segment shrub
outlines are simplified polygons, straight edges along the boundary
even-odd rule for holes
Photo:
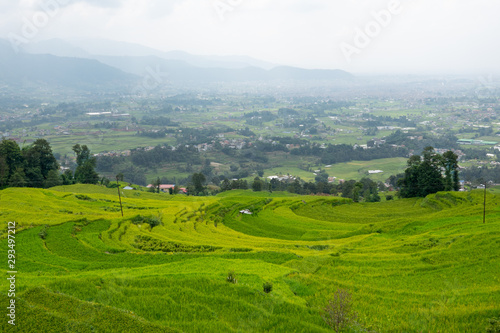
[[[141,224],[146,223],[150,225],[152,229],[153,228],[162,224],[162,215],[161,213],[156,216],[147,216],[137,215],[129,220],[134,224]]]
[[[78,194],[80,195],[75,195],[76,198],[80,200],[89,201],[97,201],[93,199],[92,198],[86,195]]]
[[[354,323],[357,317],[356,312],[352,309],[351,296],[350,291],[343,289],[339,289],[335,292],[333,300],[329,300],[328,305],[324,308],[324,312],[322,316],[324,321],[336,332],[340,332],[349,327]]]
[[[273,284],[270,282],[265,282],[263,285],[263,290],[265,293],[269,293],[271,292],[273,288]]]
[[[329,249],[329,245],[314,245],[312,246],[306,246],[310,249],[318,251],[321,251]]]
[[[387,201],[390,201],[394,199],[393,195],[387,195],[386,198]]]
[[[47,230],[49,226],[47,225],[45,225],[38,234],[41,239],[45,240],[47,235]]]
[[[192,246],[180,243],[159,240],[159,239],[147,236],[141,235],[135,236],[135,244],[132,245],[140,250],[147,251],[156,251],[182,253],[198,253],[213,252],[217,250],[221,249],[221,247],[216,247],[208,245],[198,245]]]
[[[489,324],[490,324],[486,330],[487,333],[500,333],[500,317],[496,318],[493,318],[489,319]]]
[[[236,284],[237,282],[236,275],[234,271],[230,271],[227,276],[226,279],[227,282],[230,283]]]
[[[230,247],[229,252],[250,252],[253,250],[250,248],[231,248]]]

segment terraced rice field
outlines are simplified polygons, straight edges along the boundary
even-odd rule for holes
[[[439,193],[423,199],[410,199],[371,204],[355,204],[339,197],[290,196],[284,193],[253,193],[249,191],[233,191],[217,197],[196,198],[158,195],[142,192],[126,192],[123,201],[125,217],[121,217],[118,201],[114,191],[95,186],[73,186],[48,190],[26,189],[8,189],[0,192],[1,217],[4,222],[0,247],[7,258],[6,221],[17,221],[17,326],[14,330],[4,319],[0,325],[3,332],[276,332],[331,332],[321,317],[322,310],[337,289],[346,287],[351,293],[358,320],[350,332],[485,332],[489,319],[500,315],[500,197],[490,193],[487,198],[487,224],[482,223],[482,193]],[[225,282],[229,271],[235,271],[237,284]],[[264,293],[262,286],[267,280],[273,284],[272,293]],[[0,302],[7,306],[8,298],[3,291]],[[240,210],[249,210],[252,214],[240,214]]]

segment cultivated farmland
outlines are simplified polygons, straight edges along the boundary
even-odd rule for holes
[[[143,192],[126,192],[123,199],[124,215],[122,219],[116,192],[102,187],[75,185],[44,190],[38,189],[7,189],[0,192],[2,221],[17,221],[17,332],[32,332],[43,326],[45,332],[254,332],[258,331],[291,332],[331,332],[321,317],[322,310],[338,288],[349,289],[358,319],[351,332],[485,332],[489,318],[500,316],[500,195],[488,193],[486,199],[486,223],[483,224],[483,192],[438,193],[423,199],[409,199],[375,203],[352,203],[349,199],[244,191],[231,191],[215,197],[192,197],[159,195]],[[7,254],[6,223],[2,229],[1,251]],[[3,332],[15,331],[3,320],[0,326]],[[229,271],[234,272],[236,284],[226,282]],[[265,293],[262,287],[265,282],[272,283],[272,292]],[[8,304],[7,295],[1,295],[2,304]]]

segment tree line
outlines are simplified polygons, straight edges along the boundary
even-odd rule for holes
[[[409,158],[403,178],[398,181],[400,188],[400,196],[404,198],[419,197],[424,197],[430,194],[442,191],[458,191],[460,188],[459,180],[458,161],[458,156],[449,150],[442,155],[435,152],[433,147],[428,146],[424,149],[422,156],[418,155],[414,155]]]
[[[225,178],[212,184],[220,187],[211,191],[207,190],[207,178],[201,173],[192,176],[188,186],[188,194],[195,195],[206,195],[238,189],[251,189],[256,192],[263,191],[285,191],[302,195],[320,194],[339,195],[346,198],[350,198],[355,202],[377,202],[381,200],[379,193],[388,189],[383,182],[376,182],[368,178],[364,178],[359,181],[351,180],[338,184],[328,183],[328,174],[322,172],[316,177],[315,182],[305,182],[298,178],[293,180],[263,179],[256,177],[249,183],[245,180],[230,180]],[[456,191],[460,190],[458,164],[458,156],[449,150],[442,155],[435,152],[433,147],[426,147],[421,155],[413,155],[407,161],[408,166],[404,174],[389,177],[388,182],[395,187],[399,187],[398,196],[403,198],[422,197],[441,191]],[[387,199],[392,199],[392,195],[388,195]]]
[[[301,147],[290,151],[291,155],[306,156],[315,156],[320,158],[322,164],[332,164],[348,162],[355,160],[364,161],[386,158],[400,157],[404,157],[408,155],[408,150],[405,148],[395,148],[389,145],[383,145],[379,147],[375,147],[370,149],[365,149],[345,144],[335,145],[329,144],[326,148],[322,148],[318,143],[312,143],[314,144],[301,146]]]
[[[90,154],[90,151],[86,145],[81,146],[78,144],[72,147],[76,155],[76,171],[66,170],[61,174],[59,170],[60,167],[53,153],[49,142],[44,139],[38,139],[33,144],[21,147],[14,141],[3,139],[0,143],[0,188],[17,187],[47,188],[60,185],[67,185],[76,183],[95,184],[99,181],[99,177],[95,170],[96,159]]]
[[[301,195],[333,195],[351,199],[355,202],[379,202],[381,199],[379,195],[379,190],[385,191],[387,187],[381,182],[376,182],[368,178],[364,178],[359,181],[352,180],[339,184],[328,183],[327,181],[306,182],[298,178],[290,181],[286,180],[273,179],[269,180],[256,177],[250,182],[244,179],[232,180],[225,178],[220,182],[218,189],[209,190],[207,186],[208,182],[207,178],[201,173],[196,173],[191,176],[187,187],[188,195],[200,196],[213,195],[223,192],[240,189],[246,190],[250,189],[256,192],[267,191],[272,193],[274,191],[285,191]]]

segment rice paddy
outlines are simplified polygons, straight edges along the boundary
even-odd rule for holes
[[[358,323],[349,330],[353,332],[486,332],[489,318],[500,316],[500,195],[487,194],[486,224],[483,224],[483,192],[440,193],[421,199],[409,199],[375,203],[356,203],[336,197],[294,196],[284,193],[254,193],[250,191],[232,191],[216,197],[194,197],[159,195],[143,192],[126,192],[123,199],[124,215],[122,219],[116,193],[98,186],[67,186],[51,189],[7,189],[0,192],[2,227],[1,249],[7,259],[6,221],[16,221],[17,325],[14,329],[4,319],[0,325],[2,332],[325,332],[332,330],[321,318],[322,310],[338,288],[348,289],[352,295],[353,306],[358,314]],[[229,271],[235,272],[236,283],[225,282]],[[270,281],[273,286],[271,293],[264,293],[262,285]],[[0,302],[7,307],[8,299],[3,291]]]

